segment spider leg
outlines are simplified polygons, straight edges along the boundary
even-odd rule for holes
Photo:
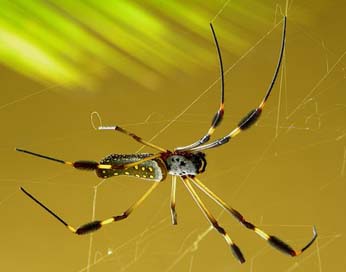
[[[78,235],[81,235],[96,231],[105,225],[118,221],[125,219],[146,199],[159,184],[159,182],[155,182],[136,202],[120,215],[113,216],[109,218],[102,220],[95,220],[75,228],[70,225],[64,220],[54,212],[32,195],[23,188],[21,186],[21,190],[30,198],[49,213],[54,217],[72,232]]]
[[[144,140],[140,137],[131,132],[128,131],[118,126],[102,126],[97,128],[99,129],[97,130],[114,130],[122,133],[133,138],[136,141],[144,145],[152,148],[162,152],[166,152],[169,150],[160,147]]]
[[[199,180],[195,177],[189,177],[190,180],[203,192],[224,209],[232,215],[244,226],[249,229],[253,231],[263,239],[267,241],[270,245],[282,252],[289,255],[294,257],[299,255],[312,245],[317,237],[317,233],[315,227],[313,229],[313,237],[302,249],[298,250],[293,249],[292,247],[280,239],[275,236],[270,235],[265,232],[246,220],[241,214],[230,206],[214,193]]]
[[[210,23],[210,27],[213,35],[214,40],[218,55],[220,68],[221,88],[221,98],[220,105],[218,110],[215,114],[212,120],[211,126],[205,135],[197,141],[187,146],[179,147],[175,149],[181,151],[185,150],[189,150],[195,147],[197,147],[209,141],[210,138],[216,129],[217,126],[221,124],[223,118],[224,112],[224,73],[221,52],[215,32],[212,23]]]
[[[188,178],[184,177],[181,177],[184,184],[193,198],[195,202],[201,210],[209,222],[214,228],[216,230],[223,236],[227,243],[230,247],[233,254],[237,259],[240,263],[246,262],[245,261],[245,259],[242,253],[239,248],[232,240],[223,228],[220,226],[215,218],[210,212],[200,198],[192,186]]]
[[[171,215],[172,223],[173,225],[177,225],[177,220],[176,205],[176,176],[172,175],[172,179],[171,196],[170,205]]]
[[[286,17],[284,17],[283,22],[283,29],[281,47],[280,53],[277,65],[271,82],[264,97],[258,107],[252,110],[240,121],[235,129],[234,129],[227,135],[208,144],[197,146],[190,149],[190,151],[200,151],[212,148],[214,148],[227,143],[232,138],[239,134],[241,132],[251,127],[259,118],[261,114],[265,104],[270,95],[277,78],[281,65],[284,53],[285,46],[286,32]]]
[[[142,163],[146,161],[152,160],[156,158],[161,157],[161,153],[158,153],[151,156],[149,156],[138,161],[133,162],[125,164],[116,165],[112,164],[99,164],[99,163],[95,161],[91,161],[81,160],[73,162],[66,161],[59,159],[36,153],[22,149],[16,148],[16,151],[28,154],[34,156],[53,161],[67,165],[75,168],[81,170],[87,170],[91,171],[99,169],[124,169],[129,168]]]

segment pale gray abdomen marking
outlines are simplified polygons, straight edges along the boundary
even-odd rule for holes
[[[173,155],[169,157],[168,157],[166,161],[168,172],[169,174],[177,176],[193,175],[197,175],[198,173],[199,167],[192,161],[181,155]]]

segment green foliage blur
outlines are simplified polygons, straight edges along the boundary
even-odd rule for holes
[[[109,74],[116,72],[146,87],[150,86],[150,79],[168,76],[176,71],[188,73],[197,69],[202,57],[204,63],[216,64],[216,59],[209,27],[209,23],[222,6],[222,1],[217,5],[209,1],[164,1],[150,0],[137,2],[133,1],[102,1],[94,0],[78,1],[56,0],[45,1],[29,0],[18,0],[12,1],[0,0],[0,62],[15,71],[42,83],[75,86],[86,88]],[[229,18],[219,16],[215,23],[218,36],[222,38],[222,44],[231,44],[234,55],[238,53],[248,46],[242,27],[231,24]],[[241,16],[249,12],[237,4],[227,5],[227,9],[232,10],[233,16]]]

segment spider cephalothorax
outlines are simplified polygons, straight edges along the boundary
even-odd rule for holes
[[[194,176],[201,173],[205,171],[206,165],[205,153],[201,152],[190,152],[180,151],[176,151],[166,157],[165,161],[166,165],[169,174],[177,176],[183,176],[192,175]]]

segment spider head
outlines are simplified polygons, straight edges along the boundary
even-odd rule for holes
[[[205,153],[201,152],[197,152],[195,153],[189,153],[193,155],[192,157],[194,162],[195,162],[196,167],[198,164],[198,170],[197,174],[202,173],[205,171],[207,164],[207,162],[205,158]]]

